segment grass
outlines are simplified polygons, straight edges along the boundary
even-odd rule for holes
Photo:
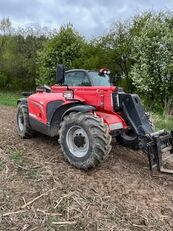
[[[4,92],[0,90],[0,105],[4,105],[9,106],[16,107],[17,101],[20,97],[21,99],[21,95],[19,93],[9,92]]]
[[[14,162],[18,163],[22,162],[23,158],[23,156],[22,152],[18,151],[12,151],[14,152],[10,153],[10,160],[14,161]]]
[[[14,164],[17,168],[17,170],[20,174],[24,174],[26,178],[33,179],[33,180],[38,178],[38,170],[36,169],[32,169],[32,165],[31,164],[29,160],[28,162],[28,160],[24,158],[23,153],[22,151],[18,150],[16,151],[11,151],[9,154],[9,158]],[[0,171],[3,166],[1,162],[0,163]]]
[[[166,115],[162,115],[154,113],[152,113],[152,117],[154,122],[155,128],[156,130],[160,130],[162,129],[169,130],[167,131],[173,130],[173,116]]]

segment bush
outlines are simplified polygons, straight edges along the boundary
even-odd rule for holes
[[[2,73],[0,73],[0,88],[2,89],[6,88],[8,83],[8,79],[7,75],[6,75]]]

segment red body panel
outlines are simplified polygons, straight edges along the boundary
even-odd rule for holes
[[[46,112],[46,107],[49,102],[54,101],[58,99],[59,100],[64,100],[64,96],[63,98],[62,93],[50,93],[42,92],[44,93],[40,93],[32,94],[32,95],[28,97],[28,102],[29,116],[30,116],[45,124],[47,123]]]
[[[101,118],[103,118],[104,123],[108,125],[110,130],[124,129],[127,128],[125,121],[116,113],[108,113],[97,111],[96,110],[96,115]]]
[[[97,86],[92,87],[90,86],[88,87],[86,86],[82,87],[70,87],[74,92],[74,98],[80,98],[84,100],[82,101],[86,103],[84,104],[88,104],[96,107],[98,110],[105,111],[113,112],[112,97],[112,92],[114,92],[116,88],[111,86],[105,87],[100,86],[96,87]],[[68,89],[66,88],[68,87],[63,87],[54,85],[54,86],[51,87],[53,93],[54,92],[59,93],[59,92],[63,92]]]
[[[28,97],[28,102],[29,116],[30,116],[45,124],[47,123],[46,110],[47,104],[54,101],[61,100],[65,102],[62,104],[68,104],[73,102],[71,101],[66,101],[64,97],[63,96],[63,92],[65,91],[61,91],[57,93],[50,93],[44,92],[32,94],[32,95]],[[79,101],[83,102],[85,101],[81,98],[76,96],[75,99],[79,100]]]
[[[124,129],[126,128],[126,124],[124,120],[120,117],[120,115],[113,111],[112,94],[116,89],[117,88],[109,86],[107,87],[94,87],[88,86],[90,87],[83,86],[85,87],[70,87],[74,92],[74,100],[77,100],[83,103],[83,104],[87,104],[96,107],[96,113],[99,117],[103,118],[104,122],[109,126],[110,130],[115,130],[112,128],[119,129]],[[63,92],[68,90],[66,86],[61,86],[55,85],[51,87],[51,93],[48,93],[44,92],[32,94],[32,95],[28,97],[28,102],[29,116],[30,116],[35,119],[42,123],[46,124],[47,122],[46,109],[49,102],[57,101],[58,100],[63,101],[63,105],[72,103],[73,101],[66,100],[63,96]]]

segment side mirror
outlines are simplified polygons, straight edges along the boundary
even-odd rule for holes
[[[64,78],[65,68],[63,64],[58,64],[56,70],[56,84],[63,84],[64,82]]]

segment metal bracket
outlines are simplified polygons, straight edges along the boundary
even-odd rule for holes
[[[157,171],[168,174],[173,174],[173,169],[164,168],[166,160],[170,160],[172,156],[172,164],[173,162],[173,132],[169,133],[166,132],[162,130],[162,131],[154,133],[150,135],[150,140],[147,144],[147,152],[150,170],[153,171],[151,170],[157,169]],[[166,159],[165,157],[166,155]]]

